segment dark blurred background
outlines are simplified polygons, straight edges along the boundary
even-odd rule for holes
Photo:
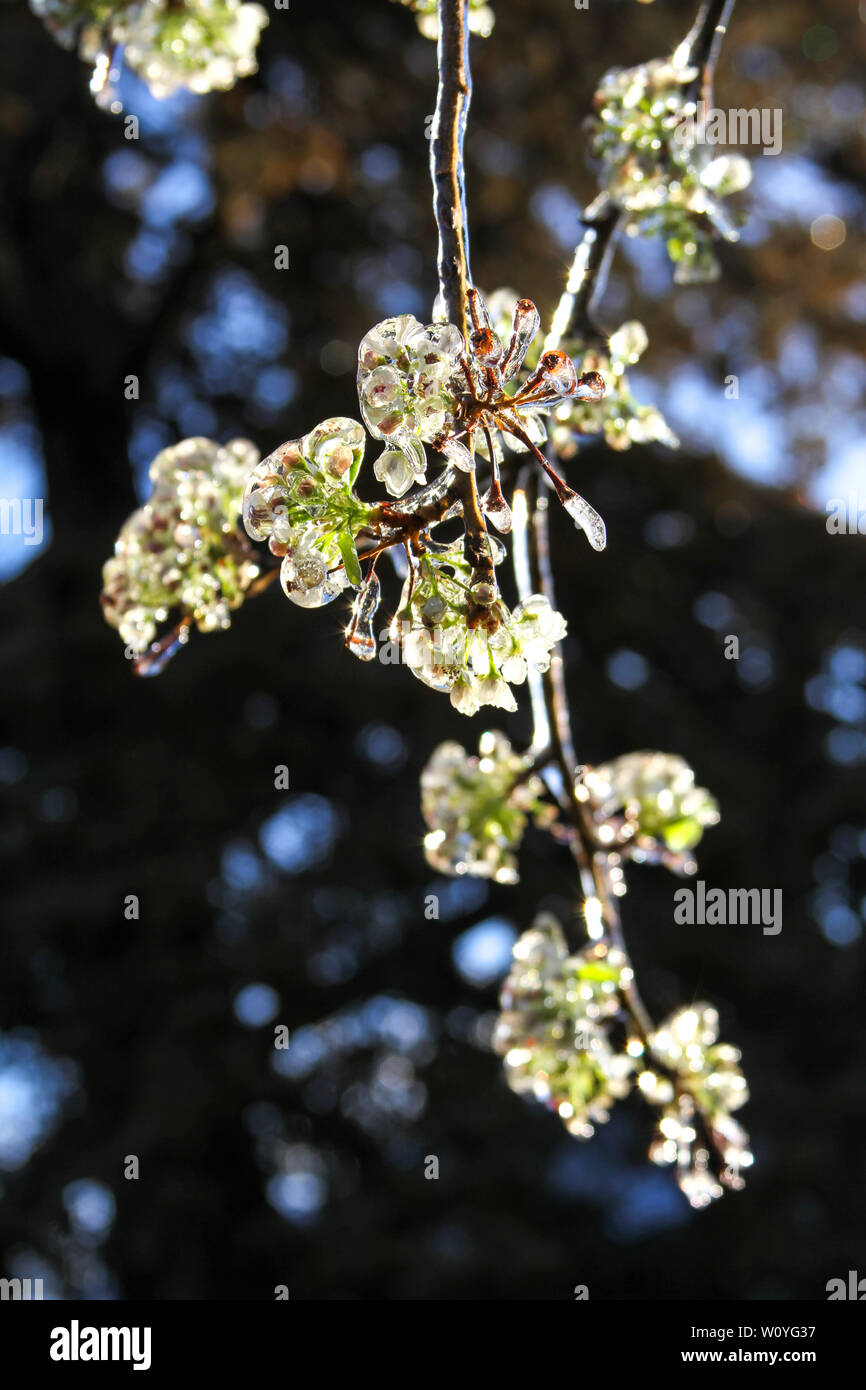
[[[101,567],[123,518],[146,494],[146,466],[158,448],[190,434],[252,437],[264,453],[330,414],[356,414],[353,362],[359,336],[388,312],[430,314],[436,258],[423,129],[434,104],[434,51],[399,5],[341,0],[271,12],[258,75],[227,94],[156,102],[130,77],[120,94],[141,122],[138,142],[88,97],[86,67],[56,45],[21,0],[0,4],[0,494],[47,499],[43,546],[3,535],[0,725],[2,916],[0,991],[0,1274],[44,1278],[46,1297],[267,1300],[281,1283],[298,1299],[569,1299],[579,1283],[595,1298],[824,1298],[826,1280],[866,1269],[863,1235],[863,922],[866,909],[866,616],[863,537],[827,534],[826,503],[864,487],[864,62],[866,6],[847,0],[764,0],[737,6],[717,82],[717,106],[783,109],[783,154],[757,158],[742,244],[722,249],[723,277],[715,286],[676,288],[659,244],[631,241],[618,255],[600,316],[609,328],[639,316],[651,343],[633,379],[640,398],[658,402],[683,440],[682,450],[584,448],[567,475],[606,516],[610,545],[600,558],[555,514],[553,542],[579,758],[590,763],[643,746],[681,752],[720,801],[724,818],[698,850],[706,883],[784,889],[784,930],[674,926],[671,878],[661,870],[632,869],[624,919],[644,993],[656,1016],[697,997],[718,1004],[724,1037],[742,1048],[753,1099],[742,1113],[757,1160],[746,1191],[692,1214],[669,1174],[646,1160],[652,1115],[635,1096],[588,1145],[571,1140],[554,1116],[511,1095],[485,1042],[512,942],[541,904],[571,915],[576,892],[566,853],[530,834],[518,888],[436,879],[423,860],[417,774],[443,737],[474,745],[485,720],[466,721],[403,670],[359,664],[341,648],[339,606],[310,614],[271,592],[239,611],[228,634],[195,639],[158,680],[137,681],[98,608]],[[551,311],[594,183],[581,124],[602,73],[670,51],[692,22],[693,5],[629,0],[500,0],[493,37],[476,41],[468,168],[475,280],[486,289],[509,284]],[[529,737],[526,709],[494,719],[519,744]],[[740,636],[740,661],[723,658],[725,635]],[[440,921],[423,916],[428,893],[441,895]],[[278,1023],[293,1033],[289,1052],[273,1049]],[[124,920],[126,895],[140,896],[140,921]],[[274,791],[278,763],[290,767],[290,791]],[[439,1181],[424,1180],[425,1155],[439,1156]],[[289,246],[290,270],[273,269],[277,244]],[[140,377],[140,400],[124,399],[126,375]],[[123,1178],[127,1155],[139,1157],[138,1181]]]

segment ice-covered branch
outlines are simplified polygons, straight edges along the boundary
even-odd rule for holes
[[[467,292],[471,284],[465,195],[464,140],[471,90],[471,78],[468,49],[468,0],[438,0],[439,34],[437,45],[438,91],[432,134],[430,160],[434,207],[439,240],[437,264],[444,319],[456,325],[467,337]]]
[[[589,346],[606,344],[606,336],[596,325],[593,315],[594,305],[603,292],[611,264],[616,236],[624,220],[623,213],[607,194],[602,194],[586,211],[583,218],[584,234],[575,250],[565,289],[555,311],[544,348],[557,348],[565,341],[576,339]]]

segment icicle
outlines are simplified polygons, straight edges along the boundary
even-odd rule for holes
[[[491,322],[485,301],[479,291],[474,287],[470,287],[467,291],[467,307],[470,319],[475,330],[493,332],[493,326]]]
[[[499,532],[505,535],[511,531],[513,522],[512,511],[502,492],[499,478],[495,476],[488,490],[481,499],[481,508]]]
[[[565,489],[566,495],[560,494],[559,499],[579,529],[583,531],[593,549],[599,552],[606,547],[606,529],[604,521],[597,511],[582,497],[570,489]]]
[[[374,659],[376,651],[376,643],[373,627],[373,622],[380,600],[380,584],[375,571],[371,571],[356,595],[349,626],[346,632],[346,647],[360,659],[367,661]]]

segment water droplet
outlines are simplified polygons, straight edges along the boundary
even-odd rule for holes
[[[376,651],[376,642],[373,627],[373,622],[381,597],[379,580],[375,572],[371,571],[359,590],[356,596],[348,629],[346,645],[349,650],[360,659],[366,661],[374,659]]]
[[[606,529],[604,521],[597,511],[583,498],[578,494],[569,490],[571,495],[560,499],[567,511],[574,521],[577,527],[583,531],[593,549],[600,552],[606,547]]]

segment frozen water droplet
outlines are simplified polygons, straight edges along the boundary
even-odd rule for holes
[[[606,529],[604,521],[597,511],[582,497],[575,492],[570,492],[570,496],[561,498],[563,505],[574,521],[577,527],[583,531],[593,549],[600,552],[606,547]]]
[[[441,447],[441,452],[457,467],[466,472],[474,472],[475,462],[473,455],[463,443],[455,438],[445,440]]]
[[[645,328],[639,321],[633,320],[622,324],[610,337],[610,352],[611,358],[627,364],[632,365],[638,361],[648,346],[648,336]]]
[[[470,338],[472,353],[477,362],[486,367],[496,367],[501,360],[503,351],[500,339],[492,329],[487,328],[473,331]]]
[[[367,661],[374,659],[376,651],[376,645],[373,622],[380,600],[380,585],[376,572],[371,572],[357,593],[347,634],[346,647],[360,659]]]
[[[539,365],[545,380],[557,395],[570,396],[576,388],[576,374],[573,361],[565,352],[559,349],[552,349],[542,355]]]
[[[606,387],[605,381],[598,371],[590,371],[582,375],[576,383],[575,398],[579,400],[587,400],[595,402],[601,400],[605,393]]]
[[[395,442],[402,451],[417,481],[424,481],[427,463],[424,445],[421,439],[407,430],[398,430],[394,437]]]
[[[513,520],[511,508],[505,498],[498,484],[494,482],[481,500],[482,510],[501,534],[508,534],[512,528]]]

